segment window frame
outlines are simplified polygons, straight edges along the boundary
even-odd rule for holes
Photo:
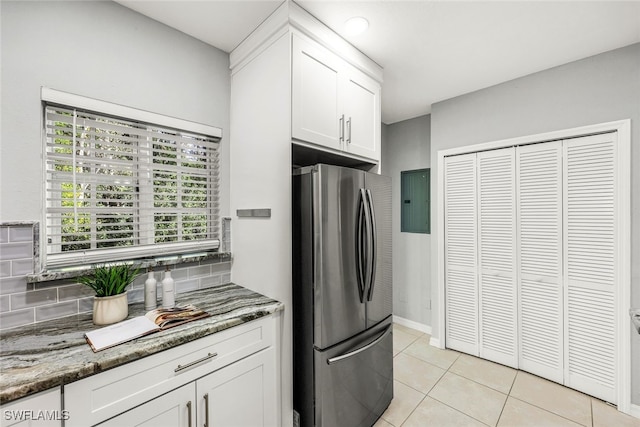
[[[101,262],[126,261],[138,258],[146,258],[215,250],[220,247],[219,224],[215,224],[218,233],[210,238],[166,243],[151,243],[117,247],[98,250],[78,250],[50,254],[48,241],[49,233],[47,196],[49,192],[47,181],[48,168],[47,163],[48,156],[47,139],[47,124],[46,111],[49,106],[59,106],[65,108],[94,113],[100,116],[105,116],[155,127],[170,129],[206,137],[218,144],[222,138],[222,130],[216,127],[163,115],[134,108],[42,87],[41,94],[43,156],[43,189],[42,230],[40,238],[41,271],[84,265],[95,264]],[[219,218],[219,195],[210,191],[213,205],[218,205],[218,213],[212,216]],[[151,215],[153,215],[153,193],[151,193]],[[213,171],[219,173],[219,164]],[[139,204],[146,203],[140,198]],[[141,162],[136,162],[137,169]],[[135,194],[143,194],[139,190]],[[211,204],[206,209],[212,209]],[[151,159],[153,155],[146,156]],[[220,185],[216,180],[216,186]]]

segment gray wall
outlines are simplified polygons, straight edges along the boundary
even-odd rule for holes
[[[0,198],[0,221],[42,220],[43,188],[40,86],[46,87],[223,128],[221,175],[222,208],[228,209],[229,188],[228,179],[229,152],[228,144],[230,84],[228,54],[113,2],[81,1],[61,2],[1,1],[1,21],[2,103],[1,107]]]
[[[114,2],[81,1],[61,2],[2,1],[0,5],[1,19],[1,70],[0,224],[15,221],[43,221],[43,150],[40,90],[41,86],[222,128],[224,137],[221,146],[221,215],[229,215],[229,149],[228,145],[230,82],[228,54],[130,10]],[[69,280],[27,285],[24,275],[33,272],[33,252],[24,254],[15,250],[31,243],[11,240],[13,227],[0,229],[0,245],[4,256],[0,266],[0,320],[3,328],[11,327],[90,310],[90,300],[84,288]],[[178,292],[230,281],[230,266],[228,262],[215,265],[206,263],[180,268],[174,273],[185,280]],[[139,300],[140,292],[134,287],[130,301]]]
[[[640,43],[629,46],[537,73],[482,90],[432,105],[431,126],[431,158],[436,159],[439,150],[492,141],[624,119],[631,119],[631,255],[632,262],[631,281],[632,307],[640,307],[640,208],[640,111]],[[640,335],[635,333],[630,337],[632,349],[632,403],[640,405],[640,340]],[[432,275],[433,331],[436,335],[439,314],[435,269]],[[432,198],[432,232],[435,236],[436,219],[435,198]],[[437,166],[434,162],[432,170],[432,192],[437,186]],[[432,265],[436,266],[435,249],[432,245]]]
[[[398,316],[427,326],[431,324],[431,316],[430,301],[431,297],[430,276],[430,264],[431,234],[426,234],[401,232],[401,194],[400,175],[401,171],[427,168],[431,167],[430,138],[431,126],[429,114],[383,127],[382,175],[392,176],[393,277],[394,289],[393,315]]]

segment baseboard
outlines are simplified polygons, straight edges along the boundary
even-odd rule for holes
[[[393,314],[393,322],[406,327],[425,333],[431,335],[432,331],[431,326],[427,325],[397,316]]]
[[[640,419],[640,405],[632,404],[630,406],[630,410],[629,415],[633,416],[634,417]]]
[[[443,349],[443,348],[440,343],[440,340],[436,338],[432,337],[431,336],[429,343],[432,346],[438,348]]]

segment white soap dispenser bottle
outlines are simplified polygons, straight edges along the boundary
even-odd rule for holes
[[[145,311],[149,311],[153,310],[157,308],[157,280],[155,279],[153,269],[149,267],[148,272],[148,276],[145,282],[144,295],[144,303]]]
[[[171,276],[171,273],[168,266],[167,266],[162,283],[163,292],[162,307],[165,308],[171,308],[175,306],[174,280]]]

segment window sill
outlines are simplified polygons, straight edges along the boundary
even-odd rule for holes
[[[123,261],[141,269],[145,269],[149,267],[156,267],[169,266],[206,260],[217,259],[221,262],[230,261],[232,256],[230,252],[199,252],[196,253],[161,256],[157,257]],[[38,283],[79,277],[85,275],[91,271],[92,266],[88,265],[77,265],[79,266],[68,267],[44,271],[40,273],[30,274],[26,276],[27,283]]]

